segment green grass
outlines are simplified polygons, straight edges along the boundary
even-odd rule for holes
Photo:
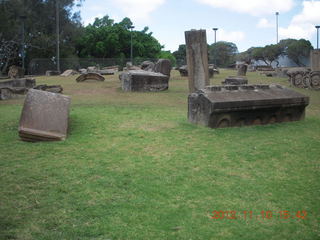
[[[311,101],[304,121],[252,127],[217,129],[211,129],[190,124],[187,120],[187,80],[174,71],[168,91],[157,93],[121,93],[118,77],[107,76],[105,83],[93,82],[76,83],[73,77],[38,77],[36,83],[63,84],[64,93],[72,97],[70,132],[65,142],[29,143],[20,141],[17,132],[18,125],[23,99],[4,101],[0,102],[0,239],[100,239],[241,239],[245,240],[268,239],[300,239],[309,240],[320,239],[320,159],[320,92],[301,89],[296,90],[310,96]],[[300,210],[307,210],[307,219],[279,219],[279,214],[269,219],[256,218],[262,210],[276,212],[287,210],[292,214]],[[261,77],[256,73],[248,73],[250,83],[277,83],[288,85],[286,79]],[[238,219],[211,219],[214,210],[237,211]],[[236,73],[229,70],[222,70],[221,74],[212,79],[212,83],[220,83],[225,77]],[[253,211],[253,219],[244,219],[243,210]]]

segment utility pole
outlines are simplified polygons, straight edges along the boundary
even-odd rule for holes
[[[60,74],[60,44],[59,37],[60,39],[59,32],[59,21],[60,23],[59,14],[59,0],[56,0],[56,50],[57,66],[57,70]]]
[[[214,34],[214,43],[216,43],[216,31],[219,29],[217,28],[213,28]]]
[[[130,59],[132,66],[133,64],[133,40],[132,31],[134,28],[134,26],[131,26],[129,27],[131,31],[130,36],[131,34],[131,42],[130,47],[131,45],[130,50]]]
[[[278,38],[278,20],[279,12],[277,12],[275,13],[276,17],[276,42],[278,45],[279,40],[278,42],[279,39]]]
[[[320,25],[318,25],[314,27],[317,29],[317,49],[319,49],[319,31]]]

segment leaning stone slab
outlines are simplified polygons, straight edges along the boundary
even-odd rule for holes
[[[155,65],[154,68],[154,72],[158,72],[168,76],[170,76],[170,73],[172,68],[171,63],[169,59],[159,59]]]
[[[119,76],[121,81],[123,91],[147,91],[154,92],[166,90],[168,89],[169,76],[159,73],[152,72],[140,70],[130,70],[125,72],[124,72]]]
[[[227,85],[239,85],[248,84],[248,80],[244,77],[240,77],[230,76],[226,78],[222,83],[222,84]]]
[[[70,97],[60,94],[53,93],[45,91],[30,89],[27,94],[22,111],[20,120],[19,129],[19,135],[22,140],[35,142],[36,141],[55,141],[64,140],[67,136],[69,113],[69,108],[71,100]]]
[[[276,123],[292,121],[296,121],[304,119],[305,113],[305,108],[309,103],[309,97],[282,86],[278,85],[242,85],[238,86],[230,85],[224,86],[209,86],[189,95],[188,100],[188,120],[192,123],[198,124],[214,128],[228,127]]]
[[[103,81],[106,79],[103,76],[97,73],[89,72],[91,73],[82,74],[78,77],[76,79],[77,82],[82,82],[88,80],[92,80]]]

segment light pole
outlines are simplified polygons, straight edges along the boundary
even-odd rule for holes
[[[276,42],[278,45],[278,39],[279,41],[278,36],[278,20],[279,12],[277,12],[275,13],[276,17]]]
[[[216,43],[216,31],[219,29],[217,28],[213,28],[214,34],[214,43]]]
[[[130,46],[131,44],[130,51],[130,59],[132,66],[133,64],[133,43],[132,30],[134,27],[135,26],[131,26],[129,27],[131,31],[130,36],[131,34],[131,43]]]
[[[21,35],[22,33],[21,40],[21,50],[22,64],[22,68],[25,69],[25,23],[26,17],[27,16],[24,15],[20,16],[20,17],[22,24],[22,31]]]
[[[318,25],[314,27],[317,29],[317,49],[319,49],[319,31],[320,25]]]
[[[57,65],[57,70],[60,74],[60,44],[59,37],[60,39],[59,32],[59,0],[56,0],[56,49]]]

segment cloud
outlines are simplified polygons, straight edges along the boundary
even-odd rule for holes
[[[255,16],[259,16],[273,14],[276,12],[280,12],[284,13],[292,9],[294,5],[294,0],[197,0],[198,2],[209,5],[216,8],[222,8],[230,10],[236,12],[249,14]]]
[[[280,38],[294,38],[298,39],[301,38],[310,39],[316,32],[315,25],[319,24],[320,22],[320,1],[316,1],[312,0],[314,1],[303,1],[303,7],[302,12],[294,16],[291,21],[288,27],[286,28],[281,27],[279,28],[279,32]]]
[[[275,24],[270,23],[268,20],[269,19],[263,18],[261,18],[257,24],[257,27],[260,28],[268,28],[275,27]]]
[[[121,9],[123,11],[125,15],[134,20],[147,20],[150,15],[150,14],[163,4],[164,4],[166,0],[112,0],[114,5]]]
[[[217,32],[217,41],[223,41],[232,42],[236,44],[237,44],[237,42],[243,41],[245,38],[245,33],[241,31],[227,31],[223,29],[218,29]],[[214,42],[214,31],[211,29],[206,29],[207,37],[207,41],[209,44]]]

